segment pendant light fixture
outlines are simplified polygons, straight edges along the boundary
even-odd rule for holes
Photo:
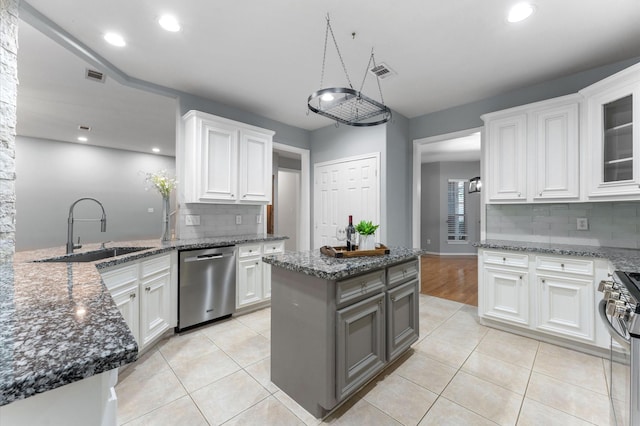
[[[374,69],[376,65],[373,49],[372,50],[362,83],[359,90],[354,89],[350,79],[331,26],[328,14],[326,20],[327,20],[320,85],[320,89],[311,94],[308,98],[308,109],[318,114],[347,125],[360,127],[373,126],[385,123],[391,119],[391,110],[384,103],[379,78],[375,76],[380,94],[380,102],[366,96],[361,92],[366,80],[367,70],[373,65]],[[328,38],[330,33],[344,71],[349,87],[335,87],[323,88]]]

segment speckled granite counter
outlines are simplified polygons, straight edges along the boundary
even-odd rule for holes
[[[487,240],[473,244],[475,247],[502,250],[506,250],[553,254],[561,255],[604,258],[609,260],[613,265],[615,269],[630,272],[640,272],[640,250],[634,249],[615,248],[591,246],[566,245],[558,244],[528,242],[499,240]]]
[[[0,262],[0,406],[77,381],[132,362],[137,358],[137,344],[101,279],[99,269],[174,250],[184,250],[283,239],[288,237],[261,234],[174,241],[162,244],[159,240],[134,241],[109,243],[107,247],[151,247],[146,250],[101,261],[82,263],[32,263],[36,260],[64,255],[66,248],[60,247],[16,253],[12,261]],[[99,249],[99,244],[86,244],[78,253]]]
[[[386,255],[348,258],[337,259],[321,254],[319,250],[296,252],[287,252],[277,255],[271,255],[263,257],[263,261],[274,266],[328,280],[335,280],[381,268],[415,258],[424,253],[422,250],[399,247],[389,247],[390,253]]]

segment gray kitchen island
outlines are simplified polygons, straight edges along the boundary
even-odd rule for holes
[[[316,251],[292,252],[264,257],[263,262],[271,264],[271,381],[317,418],[322,418],[362,387],[405,351],[419,338],[418,319],[420,280],[420,268],[419,257],[422,251],[400,247],[389,247],[390,253],[385,255],[336,259]]]

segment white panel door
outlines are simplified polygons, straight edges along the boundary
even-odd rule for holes
[[[347,226],[349,214],[353,216],[354,226],[361,220],[371,221],[375,224],[380,224],[379,165],[379,157],[377,153],[363,157],[342,159],[326,163],[315,164],[314,185],[315,224],[314,229],[314,247],[318,248],[325,245],[336,246],[342,246],[347,244],[343,241],[338,241],[336,237],[336,228]]]

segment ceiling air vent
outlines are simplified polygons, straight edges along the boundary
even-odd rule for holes
[[[397,75],[397,73],[384,63],[381,63],[377,65],[368,70],[377,77],[382,80],[387,79],[393,76]]]
[[[90,80],[92,80],[98,82],[104,83],[106,76],[102,73],[98,71],[86,68],[86,72],[85,77]]]

